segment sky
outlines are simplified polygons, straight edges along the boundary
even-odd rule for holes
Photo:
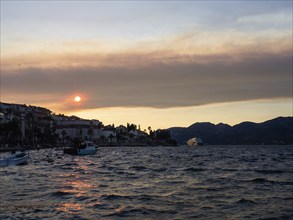
[[[90,119],[97,119],[106,124],[124,125],[128,122],[139,125],[143,128],[150,126],[154,128],[185,127],[197,122],[227,123],[232,125],[245,121],[261,122],[276,117],[293,115],[292,44],[292,1],[220,1],[54,1],[15,1],[1,0],[1,102],[35,105],[48,108],[54,112]],[[76,95],[82,97],[80,102],[73,101]]]

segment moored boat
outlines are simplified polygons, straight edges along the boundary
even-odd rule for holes
[[[89,141],[83,141],[77,144],[72,147],[64,149],[64,153],[70,154],[73,155],[86,155],[95,154],[97,151],[97,147],[93,142]]]
[[[29,156],[27,153],[23,152],[18,152],[20,153],[16,153],[7,157],[5,157],[1,159],[0,160],[0,165],[1,167],[6,166],[15,165],[19,165],[26,164],[28,162]]]
[[[196,137],[189,139],[187,142],[187,144],[190,146],[199,146],[204,145],[204,143],[201,138],[197,138]]]

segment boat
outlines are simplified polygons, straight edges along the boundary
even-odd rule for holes
[[[197,138],[196,137],[192,138],[187,141],[187,145],[192,146],[200,146],[204,145],[204,143],[201,138]]]
[[[91,141],[82,141],[69,148],[65,148],[64,150],[64,154],[65,153],[73,155],[88,155],[95,154],[97,151],[97,145],[96,145]]]
[[[19,165],[26,164],[28,162],[29,156],[27,153],[23,152],[18,152],[20,153],[16,153],[4,158],[0,159],[0,167],[8,166],[13,165]]]

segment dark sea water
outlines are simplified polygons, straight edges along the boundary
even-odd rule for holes
[[[64,155],[61,151],[51,150],[30,151],[31,158],[28,165],[0,168],[0,219],[272,219],[293,219],[293,146],[204,146],[200,147],[142,147],[100,148],[97,154],[92,156],[78,156]],[[54,158],[54,162],[48,162],[49,158]]]

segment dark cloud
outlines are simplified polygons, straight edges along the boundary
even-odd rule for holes
[[[9,93],[18,96],[26,96],[27,100],[34,102],[46,100],[50,97],[52,103],[61,103],[60,108],[68,109],[73,107],[65,101],[72,94],[79,92],[88,96],[82,108],[119,107],[123,106],[164,108],[186,106],[193,106],[214,103],[286,97],[292,97],[292,53],[273,55],[265,55],[233,61],[231,57],[224,57],[225,61],[199,62],[165,64],[158,62],[152,65],[148,65],[131,69],[123,67],[116,68],[104,67],[84,67],[64,69],[52,68],[30,68],[22,69],[18,73],[2,72],[1,79],[2,95],[4,99]],[[197,57],[190,59],[196,61]]]

